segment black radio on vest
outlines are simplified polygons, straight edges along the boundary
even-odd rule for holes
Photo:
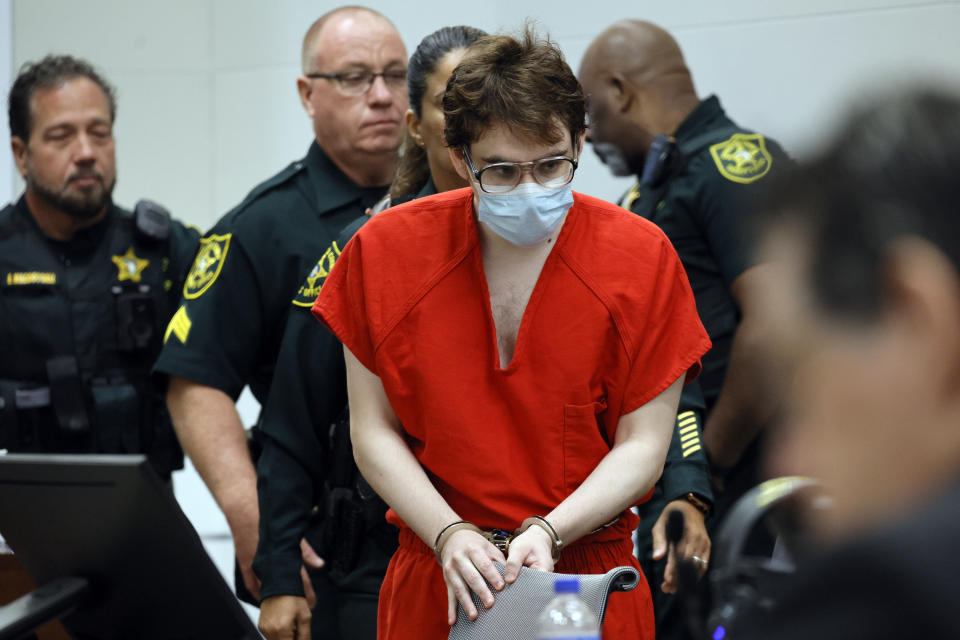
[[[675,141],[672,136],[662,135],[657,135],[653,139],[645,159],[640,183],[654,187],[660,186],[667,176],[669,167],[675,147]]]

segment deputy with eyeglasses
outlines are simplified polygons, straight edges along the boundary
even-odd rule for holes
[[[471,186],[414,200],[373,217],[342,250],[312,309],[343,343],[354,454],[363,476],[390,507],[386,518],[400,528],[399,542],[380,591],[378,637],[394,640],[444,640],[458,614],[476,619],[480,605],[497,618],[499,592],[525,568],[570,573],[601,573],[621,565],[638,566],[630,536],[639,521],[629,507],[645,499],[663,467],[683,382],[699,372],[699,358],[709,347],[683,267],[665,235],[651,223],[610,204],[570,190],[585,133],[585,99],[579,84],[556,46],[528,31],[519,38],[501,35],[479,39],[451,75],[443,97],[444,135],[454,168]],[[653,640],[651,593],[644,582],[636,590],[611,598],[602,633],[606,640]],[[503,576],[493,562],[505,564]]]
[[[251,568],[258,540],[257,482],[246,433],[233,404],[246,384],[263,404],[270,385],[282,331],[303,276],[344,226],[359,216],[383,195],[393,176],[406,108],[406,49],[394,26],[381,13],[361,7],[341,7],[322,16],[307,30],[302,47],[302,75],[296,80],[301,102],[312,122],[315,138],[305,156],[254,188],[239,205],[225,215],[204,237],[183,291],[181,305],[167,328],[165,345],[154,370],[171,378],[167,400],[178,438],[228,519],[238,563],[237,589],[254,602],[271,594],[276,585],[260,584]],[[336,604],[337,588],[327,580],[309,532],[301,545],[312,582],[302,575],[308,601],[316,595]],[[325,630],[316,637],[333,638],[327,628],[337,628],[336,607],[325,607],[314,619],[313,628]],[[355,611],[358,619],[376,614]]]

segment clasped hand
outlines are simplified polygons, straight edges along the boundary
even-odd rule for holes
[[[458,601],[471,620],[478,618],[478,611],[470,593],[476,593],[486,608],[493,607],[495,599],[489,585],[496,591],[502,590],[506,583],[513,583],[519,575],[521,567],[526,566],[536,570],[551,571],[554,566],[552,555],[552,540],[549,534],[539,526],[532,526],[511,540],[507,557],[495,546],[480,534],[469,530],[455,531],[443,546],[441,562],[448,598],[448,624],[453,625],[456,619]],[[495,566],[494,561],[505,565],[505,571],[502,577]]]

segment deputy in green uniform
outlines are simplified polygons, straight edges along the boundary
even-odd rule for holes
[[[611,26],[592,43],[581,64],[580,79],[590,97],[590,138],[597,153],[616,175],[636,175],[640,182],[624,197],[623,206],[659,225],[670,238],[687,272],[702,320],[714,346],[703,358],[703,371],[698,381],[701,399],[692,386],[681,401],[677,426],[682,451],[672,451],[667,465],[683,464],[685,472],[671,474],[681,482],[645,506],[638,539],[641,561],[648,561],[652,543],[655,557],[661,556],[663,515],[673,508],[684,508],[690,531],[690,492],[697,503],[707,490],[703,453],[711,462],[710,472],[725,479],[725,489],[717,498],[710,527],[722,518],[728,504],[758,480],[756,437],[772,410],[768,396],[757,392],[757,381],[751,374],[754,322],[748,304],[765,267],[751,263],[751,251],[739,227],[739,204],[774,166],[785,161],[785,155],[775,142],[740,127],[726,116],[715,96],[700,101],[678,45],[667,32],[650,23],[627,20]],[[686,637],[686,631],[670,598],[654,589],[659,638]],[[679,551],[705,571],[710,555],[688,553],[689,544],[681,544]],[[704,536],[702,516],[694,515],[695,536]],[[701,434],[682,430],[695,424],[703,426]],[[653,541],[646,533],[653,524]]]
[[[142,200],[132,213],[115,205],[111,197],[116,175],[113,130],[115,103],[113,89],[88,63],[68,56],[50,56],[21,68],[8,97],[11,143],[17,167],[27,186],[21,199],[0,211],[0,447],[15,452],[72,453],[146,453],[157,472],[169,482],[171,472],[182,467],[183,458],[168,418],[161,390],[150,379],[150,369],[160,347],[163,330],[177,304],[179,290],[197,246],[198,233],[184,227],[159,206]]]
[[[343,227],[382,196],[393,175],[406,107],[406,52],[397,31],[385,17],[369,9],[350,7],[333,10],[316,21],[305,34],[302,52],[302,74],[297,81],[301,101],[313,124],[315,139],[304,158],[255,188],[240,205],[224,216],[204,238],[183,290],[183,304],[173,317],[156,370],[172,376],[168,402],[180,441],[226,515],[233,536],[239,569],[238,590],[244,585],[256,601],[286,592],[267,570],[262,585],[251,569],[258,538],[257,482],[244,431],[233,402],[246,384],[261,403],[265,403],[291,301],[306,274]],[[324,551],[315,532],[308,532],[302,545],[305,564],[316,570],[297,589],[317,598],[313,621],[314,637],[333,638],[358,636],[376,612],[355,613],[342,603],[369,588],[361,575],[344,581],[322,568]],[[322,386],[310,392],[324,395]],[[283,482],[280,476],[264,480]]]

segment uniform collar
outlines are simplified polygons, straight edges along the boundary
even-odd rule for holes
[[[92,225],[78,230],[70,240],[64,241],[51,238],[44,233],[37,223],[25,198],[22,194],[15,207],[25,221],[43,237],[51,246],[65,256],[78,257],[91,254],[99,246],[106,235],[116,215],[112,201],[108,204],[106,215],[101,219]]]
[[[433,181],[432,176],[429,176],[425,184],[418,193],[416,197],[420,198],[436,194],[437,192],[436,188]]]
[[[699,103],[697,107],[683,120],[674,133],[674,136],[678,142],[687,139],[691,138],[696,135],[702,130],[724,117],[724,113],[719,100],[714,94]]]
[[[321,148],[314,140],[310,146],[304,161],[308,171],[309,180],[314,190],[316,207],[321,215],[358,201],[362,208],[367,208],[376,202],[387,191],[387,186],[370,188],[358,186],[343,173]]]

